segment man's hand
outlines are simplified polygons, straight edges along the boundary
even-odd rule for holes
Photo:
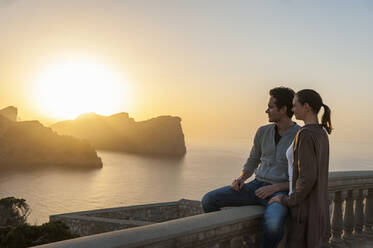
[[[244,184],[244,180],[243,180],[239,178],[237,179],[235,179],[230,186],[231,186],[233,190],[238,191],[240,191],[242,188]]]
[[[267,203],[269,204],[273,204],[271,203],[277,202],[281,204],[281,200],[283,196],[284,197],[285,196],[280,194],[278,195],[277,195],[270,199],[271,200]]]
[[[277,192],[278,192],[276,185],[269,185],[261,187],[255,191],[256,196],[262,199],[264,199],[272,195]]]

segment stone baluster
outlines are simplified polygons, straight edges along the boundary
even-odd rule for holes
[[[258,233],[246,232],[243,235],[243,247],[247,248],[252,247],[259,247],[260,245],[262,229],[260,227],[259,229],[257,229],[261,231],[258,231]]]
[[[219,246],[217,247],[222,248],[230,248],[231,246],[230,240],[224,240],[219,242]]]
[[[332,231],[331,229],[332,234],[332,238],[331,243],[332,247],[345,247],[344,241],[343,241],[342,237],[343,229],[342,208],[343,199],[342,197],[342,193],[343,192],[340,191],[336,192],[334,198],[332,224]]]
[[[352,190],[348,190],[347,193],[345,209],[344,214],[344,235],[343,237],[346,243],[350,246],[354,243],[354,237],[353,233],[354,227],[354,191]]]
[[[244,245],[243,238],[242,236],[239,236],[232,238],[230,242],[230,248],[242,248]]]
[[[363,234],[364,218],[364,214],[363,209],[364,211],[364,207],[363,203],[364,199],[363,189],[359,189],[358,192],[356,199],[355,212],[355,238],[357,239],[361,239],[364,237]]]
[[[371,189],[368,189],[366,200],[365,215],[365,230],[366,236],[369,240],[373,240],[373,199],[373,188],[369,188]]]

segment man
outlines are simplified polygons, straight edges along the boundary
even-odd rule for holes
[[[254,139],[254,143],[249,156],[241,174],[238,178],[234,180],[230,186],[226,186],[212,191],[206,194],[202,200],[202,205],[205,212],[217,211],[226,206],[261,205],[266,207],[264,218],[262,241],[261,247],[266,248],[270,248],[277,247],[282,238],[283,234],[284,223],[288,213],[288,208],[278,203],[268,204],[269,200],[274,196],[281,194],[287,195],[289,187],[288,164],[286,156],[286,151],[293,141],[296,134],[300,127],[295,123],[291,119],[293,115],[292,108],[292,102],[294,95],[293,89],[282,87],[278,87],[270,90],[270,96],[267,110],[265,111],[268,115],[269,121],[273,123],[260,127],[257,131]],[[256,175],[254,180],[248,183],[243,183],[255,172]]]

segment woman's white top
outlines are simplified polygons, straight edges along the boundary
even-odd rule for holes
[[[292,185],[293,167],[293,150],[294,140],[289,147],[286,152],[286,156],[288,161],[288,166],[289,184],[289,196],[292,192]]]

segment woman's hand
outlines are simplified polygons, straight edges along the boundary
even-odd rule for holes
[[[269,204],[273,204],[271,203],[277,202],[281,204],[281,199],[285,196],[280,194],[278,195],[277,195],[270,199],[271,200],[267,203]]]

